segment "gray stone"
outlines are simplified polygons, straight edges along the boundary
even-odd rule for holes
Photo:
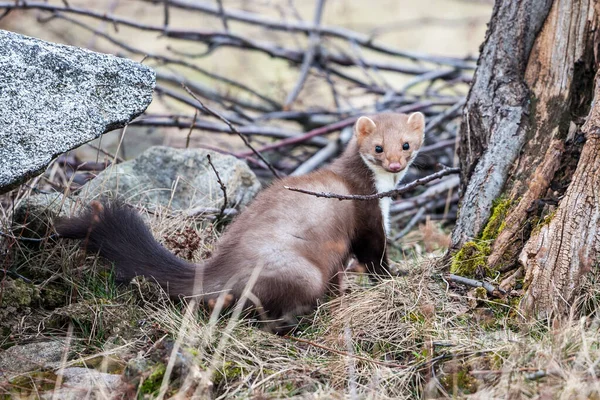
[[[3,374],[9,377],[25,372],[45,368],[52,369],[59,368],[61,360],[65,351],[72,352],[66,348],[65,342],[61,340],[51,341],[33,343],[22,345],[15,345],[0,353],[0,378]]]
[[[14,33],[0,30],[0,194],[7,191],[43,170],[54,157],[98,137],[102,134],[123,125],[143,112],[152,100],[152,94],[155,83],[155,74],[150,68],[129,60],[65,45],[54,44]]]
[[[62,375],[62,388],[45,392],[40,395],[40,399],[51,399],[58,400],[90,398],[113,398],[114,390],[118,388],[122,381],[121,376],[119,375],[105,373],[90,369],[78,367],[73,367],[56,371],[57,375]]]
[[[84,387],[89,387],[101,385],[113,387],[117,385],[121,382],[121,375],[105,373],[92,369],[80,367],[71,367],[56,371],[57,375],[61,375],[63,378],[63,382],[71,386]]]
[[[151,208],[160,205],[176,210],[186,210],[197,207],[220,208],[223,203],[223,195],[214,172],[208,162],[207,155],[210,154],[212,162],[219,174],[227,189],[228,207],[242,207],[249,203],[260,189],[260,183],[247,164],[231,156],[202,149],[177,149],[160,146],[156,146],[149,149],[133,160],[111,166],[81,188],[79,197],[90,199],[104,196],[111,197],[119,196],[131,203],[139,202]]]

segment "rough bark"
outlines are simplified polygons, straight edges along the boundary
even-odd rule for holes
[[[549,224],[542,226],[538,233],[533,235],[523,249],[519,257],[526,270],[525,283],[529,288],[521,303],[521,307],[526,313],[546,317],[553,313],[564,314],[573,303],[580,290],[582,279],[598,262],[600,255],[600,89],[600,80],[596,78],[597,85],[594,106],[583,128],[586,140],[582,153],[571,183],[554,216]]]
[[[488,264],[493,269],[503,271],[513,266],[519,253],[534,225],[530,220],[535,215],[536,203],[542,198],[554,196],[548,192],[554,179],[558,189],[566,183],[558,180],[569,180],[574,169],[568,166],[572,160],[562,158],[565,151],[573,148],[577,125],[588,112],[588,106],[593,89],[593,79],[595,67],[594,49],[598,42],[595,32],[598,21],[598,15],[592,2],[584,0],[556,0],[534,45],[525,74],[525,80],[535,99],[531,115],[532,122],[527,133],[527,139],[513,169],[510,173],[503,193],[505,198],[513,202],[514,206],[505,221],[505,227],[494,242]],[[564,169],[562,178],[556,175],[560,168]]]
[[[552,4],[552,0],[526,0],[520,1],[500,0],[496,2],[471,89],[463,113],[463,121],[461,125],[459,152],[461,163],[463,190],[463,204],[452,239],[453,248],[458,248],[478,234],[489,217],[493,202],[500,194],[505,183],[508,171],[517,157],[525,139],[527,129],[530,94],[524,79],[525,69],[537,34],[544,22]]]

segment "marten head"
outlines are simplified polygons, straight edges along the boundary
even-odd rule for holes
[[[360,154],[370,168],[376,170],[383,170],[394,174],[405,170],[415,158],[423,143],[425,122],[424,115],[418,111],[409,115],[397,113],[385,113],[374,115],[370,117],[363,116],[358,119],[354,129]]]

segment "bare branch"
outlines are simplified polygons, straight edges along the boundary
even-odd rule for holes
[[[160,116],[149,114],[134,121],[129,125],[165,127],[175,127],[183,129],[190,129],[192,117],[188,116]],[[263,136],[278,139],[288,139],[297,137],[300,133],[267,126],[247,125],[238,127],[238,131],[247,136]],[[233,133],[226,124],[214,123],[199,119],[193,125],[194,129],[224,133]],[[304,144],[320,147],[326,146],[329,142],[327,139],[319,137],[312,137],[305,141],[300,141]],[[249,151],[248,154],[240,155],[235,155],[240,158],[250,156],[255,153]]]
[[[233,132],[237,134],[243,141],[246,146],[251,149],[254,154],[268,167],[276,178],[280,178],[279,174],[276,170],[255,148],[249,143],[247,139],[231,122],[221,115],[215,111],[204,105],[200,99],[191,91],[185,85],[184,88],[199,104],[204,111],[216,117],[225,123],[229,128]]]
[[[128,26],[134,28],[146,31],[160,32],[163,36],[183,40],[193,40],[207,44],[213,50],[222,46],[239,48],[261,52],[270,56],[284,59],[295,63],[300,64],[304,58],[303,52],[294,50],[270,43],[253,40],[246,37],[225,32],[216,32],[204,30],[180,29],[167,29],[163,26],[144,24],[128,19],[108,14],[100,13],[77,7],[63,7],[41,2],[0,2],[0,9],[38,9],[48,11],[73,13]],[[350,35],[339,36],[360,44],[370,49],[393,55],[404,57],[413,60],[418,60],[447,65],[451,65],[455,68],[472,69],[473,65],[465,65],[464,61],[445,57],[431,57],[414,53],[400,52],[386,47],[370,44],[370,39],[349,31]],[[423,75],[433,70],[425,68],[388,62],[368,61],[364,66],[372,69],[417,75]],[[357,65],[356,61],[345,55],[327,54],[321,56],[322,62],[330,62],[344,66],[353,66]],[[174,0],[169,0],[170,7],[176,6],[178,2]],[[310,29],[322,34],[327,31],[316,30],[312,26]],[[230,18],[231,14],[225,14]]]
[[[302,89],[314,60],[319,44],[320,37],[318,32],[312,31],[309,38],[309,46],[307,51],[305,52],[301,67],[299,78],[295,86],[288,96],[284,105],[284,109],[287,110],[296,99]],[[314,25],[318,27],[321,21],[325,0],[318,0],[315,10]]]
[[[164,20],[163,24],[165,33],[168,29],[169,23],[169,0],[163,0],[164,4]]]
[[[339,27],[333,27],[319,26],[301,21],[296,22],[288,21],[283,22],[249,12],[238,10],[228,10],[224,12],[228,19],[263,26],[271,29],[289,32],[301,32],[307,34],[314,32],[322,36],[327,36],[342,39],[356,43],[366,48],[389,55],[407,58],[413,60],[423,61],[465,69],[475,69],[475,63],[458,58],[433,56],[414,52],[402,51],[385,46],[373,43],[372,37]],[[219,9],[211,4],[195,0],[171,0],[172,6],[190,10],[195,10],[216,16],[220,15]]]
[[[283,140],[274,144],[265,146],[257,151],[263,152],[279,148],[293,144],[301,143],[309,139],[337,131],[349,126],[352,126],[361,115],[357,115],[343,120],[323,127],[317,128],[308,132],[303,135]],[[425,109],[434,105],[440,104],[439,102],[429,101],[424,102],[417,102],[405,107],[393,110],[397,112],[411,112]],[[237,153],[238,157],[243,157],[251,154],[245,151],[244,153]]]
[[[454,168],[443,166],[441,170],[437,172],[404,185],[399,188],[385,192],[368,195],[345,195],[328,192],[316,192],[303,189],[284,186],[288,190],[312,195],[317,197],[330,198],[341,200],[359,200],[363,201],[379,199],[386,197],[393,197],[408,192],[416,187],[421,186],[447,175],[460,173],[460,168]]]
[[[425,213],[426,209],[425,207],[421,207],[418,211],[410,220],[404,227],[403,229],[394,236],[392,240],[395,241],[400,239],[408,234],[412,229],[420,220]]]
[[[229,32],[229,29],[227,20],[227,16],[225,13],[223,5],[222,0],[217,0],[217,2],[219,10],[220,17],[221,17],[224,29],[227,32]]]
[[[191,135],[195,126],[198,115],[198,110],[196,110],[194,114],[194,117],[192,123],[190,124],[190,128],[188,134],[186,138],[186,144],[185,149],[189,148],[190,143]]]

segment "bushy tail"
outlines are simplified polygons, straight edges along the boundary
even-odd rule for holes
[[[55,228],[61,237],[82,240],[82,246],[86,251],[99,253],[103,257],[114,263],[117,276],[119,280],[128,281],[134,277],[140,275],[155,279],[172,297],[192,295],[195,276],[199,266],[185,261],[175,256],[155,240],[150,231],[135,210],[119,201],[101,203],[93,200],[82,215],[71,218],[62,218],[55,221]]]

